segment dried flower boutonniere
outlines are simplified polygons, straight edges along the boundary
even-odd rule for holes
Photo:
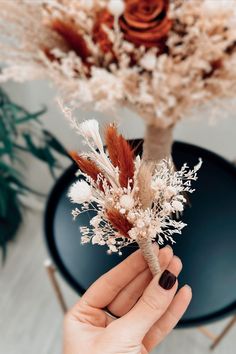
[[[91,151],[87,154],[80,155],[75,152],[71,153],[74,160],[79,166],[81,178],[71,186],[68,194],[72,202],[79,205],[72,212],[74,219],[90,209],[97,213],[90,221],[90,226],[80,226],[82,236],[81,240],[82,244],[90,242],[96,244],[108,246],[108,253],[116,252],[120,254],[123,247],[135,242],[139,245],[153,275],[161,271],[158,261],[151,246],[153,241],[163,244],[164,240],[174,243],[173,234],[180,234],[185,224],[173,217],[183,211],[186,200],[184,195],[185,191],[191,193],[195,190],[191,186],[191,182],[197,180],[197,172],[201,166],[202,160],[191,171],[185,163],[180,170],[176,171],[171,160],[162,160],[158,163],[144,161],[140,156],[135,156],[134,151],[127,141],[119,134],[115,125],[110,125],[106,128],[105,135],[106,150],[104,150],[103,143],[99,131],[98,121],[94,120],[88,120],[76,126],[78,131],[83,137]]]

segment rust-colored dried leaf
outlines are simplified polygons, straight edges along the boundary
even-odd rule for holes
[[[94,42],[98,44],[100,48],[103,53],[111,53],[114,57],[113,49],[113,45],[109,38],[107,33],[105,32],[103,27],[104,25],[112,30],[114,22],[114,17],[105,9],[97,13],[97,17],[93,28],[93,36]]]
[[[90,53],[90,52],[83,37],[82,36],[79,32],[79,31],[74,24],[68,21],[63,21],[59,19],[55,19],[52,23],[51,25],[53,30],[55,30],[58,34],[62,36],[65,41],[70,48],[75,51],[78,56],[84,61],[89,57]]]
[[[119,147],[118,151],[119,159],[119,171],[120,169],[119,180],[120,184],[123,188],[128,186],[128,182],[129,180],[133,180],[134,174],[134,153],[129,143],[125,140],[123,136],[120,135],[119,140]],[[131,183],[131,188],[133,184],[134,183]]]
[[[69,153],[72,158],[77,164],[82,172],[87,174],[89,176],[96,182],[99,174],[103,176],[104,176],[102,172],[94,162],[83,157],[77,154],[78,153],[73,151]],[[99,185],[99,189],[102,190],[103,190],[102,181],[100,181]]]
[[[46,47],[42,48],[42,49],[47,58],[52,62],[52,61],[56,61],[57,59],[53,54],[50,49],[51,48]]]
[[[105,137],[105,141],[109,155],[111,161],[114,166],[119,166],[119,157],[118,153],[119,141],[119,135],[117,129],[118,128],[114,125],[110,125],[106,128]]]
[[[133,225],[129,222],[125,216],[123,215],[117,210],[113,208],[114,209],[108,209],[106,212],[108,220],[110,221],[112,225],[121,235],[126,237],[129,238],[128,232],[132,229]]]
[[[133,179],[134,173],[134,152],[132,148],[122,135],[118,134],[116,126],[112,125],[107,127],[105,134],[105,138],[109,156],[113,165],[119,167],[119,181],[121,186],[126,188],[128,185],[128,181]],[[132,187],[132,182],[131,185]]]

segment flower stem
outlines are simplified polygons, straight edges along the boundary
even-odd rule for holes
[[[169,158],[170,154],[171,156],[171,151],[173,139],[173,125],[170,126],[165,128],[161,127],[158,127],[154,125],[147,125],[146,130],[144,141],[143,150],[143,159],[147,161],[153,161],[158,162],[163,159]]]
[[[151,239],[138,238],[137,242],[142,252],[143,256],[147,263],[153,276],[157,276],[156,275],[161,273],[161,270],[158,258],[155,253],[154,248],[153,248]]]

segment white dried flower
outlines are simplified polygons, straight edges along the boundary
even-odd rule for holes
[[[125,51],[125,52],[129,53],[133,52],[134,48],[134,45],[131,43],[127,41],[123,41],[122,46],[122,47]]]
[[[158,234],[160,234],[162,230],[161,228],[162,226],[162,220],[157,217],[155,221],[155,227],[149,227],[149,232],[151,232],[155,233],[155,237]],[[152,230],[154,231],[151,231]]]
[[[70,198],[71,202],[80,204],[91,201],[92,196],[92,192],[91,188],[86,181],[77,181],[71,186],[69,190],[68,197]]]
[[[108,245],[110,251],[115,253],[119,251],[118,250],[116,246],[114,245]]]
[[[153,189],[159,191],[157,190],[161,190],[165,188],[165,181],[164,181],[160,178],[157,177],[157,178],[152,181],[152,187]]]
[[[100,240],[100,236],[96,235],[92,237],[92,244],[99,244]]]
[[[81,244],[83,244],[90,243],[91,239],[90,237],[86,236],[82,236],[81,239]]]
[[[132,240],[136,240],[138,234],[135,228],[133,228],[129,231],[129,235]]]
[[[125,7],[124,1],[122,0],[110,0],[108,4],[108,9],[111,14],[112,14],[116,17],[117,17],[121,16],[124,11]]]
[[[136,222],[136,224],[138,228],[142,228],[145,227],[145,224],[143,220],[142,219],[138,219]]]
[[[120,199],[120,203],[121,207],[125,209],[126,210],[131,210],[134,206],[134,200],[132,196],[130,195],[122,195]]]
[[[179,201],[173,201],[172,204],[172,206],[175,211],[182,212],[184,209],[183,203],[182,203]]]
[[[83,5],[86,9],[87,10],[92,10],[92,8],[94,4],[94,0],[83,0],[82,6]]]
[[[165,190],[165,197],[166,199],[170,199],[177,194],[177,190],[176,187],[171,186],[167,186],[167,188]]]
[[[150,52],[148,52],[141,58],[139,64],[140,62],[141,67],[149,71],[153,71],[155,69],[157,61],[157,57],[156,53]]]
[[[84,137],[89,139],[94,137],[95,134],[97,136],[99,133],[99,126],[98,121],[94,119],[90,119],[83,122],[79,125],[80,134],[84,136]]]
[[[85,121],[80,124],[79,125],[78,129],[80,134],[85,138],[89,140],[92,140],[95,145],[100,149],[102,150],[103,148],[103,144],[100,135],[99,130],[99,126],[98,121],[94,119],[90,119]]]
[[[168,202],[164,202],[163,205],[163,209],[165,213],[170,214],[172,210],[172,207],[170,203]]]
[[[121,214],[125,214],[126,213],[126,209],[125,208],[121,208],[120,211]]]
[[[207,10],[211,10],[215,13],[219,12],[220,11],[229,10],[234,11],[235,9],[235,1],[233,0],[217,0],[217,3],[216,1],[208,0],[204,0],[204,8]]]
[[[90,225],[94,227],[98,227],[101,220],[96,216],[94,217],[90,220]]]
[[[131,211],[131,212],[128,213],[127,217],[130,222],[134,222],[135,218],[135,213]]]
[[[116,243],[116,239],[114,237],[110,237],[108,240],[108,243],[112,245],[115,245]]]

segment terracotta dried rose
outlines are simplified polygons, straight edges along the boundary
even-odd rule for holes
[[[125,10],[119,21],[121,30],[124,34],[125,39],[138,46],[143,45],[147,48],[154,47],[158,47],[160,51],[164,51],[167,36],[172,24],[171,20],[168,17],[169,0],[126,0],[125,5]],[[98,14],[94,29],[94,41],[100,45],[101,50],[105,53],[112,51],[112,44],[109,39],[107,34],[104,30],[103,26],[106,25],[109,29],[113,27],[114,20],[113,15],[110,14],[108,10],[103,10]]]
[[[168,16],[169,0],[126,0],[126,4],[125,11],[123,15],[120,19],[120,25],[121,29],[124,33],[125,39],[137,45],[143,45],[148,48],[158,46],[161,50],[165,46],[165,42],[169,31],[171,27],[172,23]]]

